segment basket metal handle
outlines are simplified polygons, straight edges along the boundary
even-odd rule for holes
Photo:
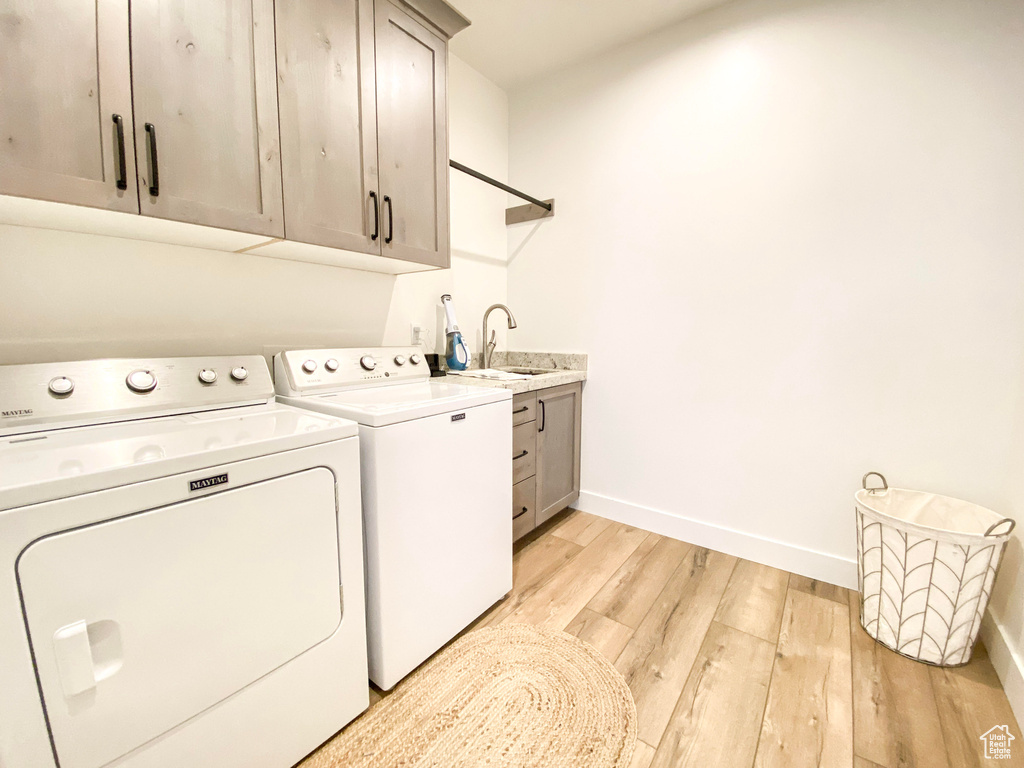
[[[872,471],[864,475],[862,479],[862,488],[871,494],[884,493],[888,491],[889,487],[885,477],[879,472]],[[874,475],[880,479],[882,483],[882,487],[871,487],[869,488],[867,483],[868,478],[873,475]]]
[[[1015,528],[1016,524],[1015,520],[1009,518],[1005,518],[997,522],[988,528],[984,535],[987,536],[991,536],[995,535],[998,536],[1010,534]],[[1009,528],[1004,532],[998,534],[994,533],[995,529],[1007,523],[1009,523]]]

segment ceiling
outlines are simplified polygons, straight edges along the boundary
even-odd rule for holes
[[[448,0],[472,21],[472,25],[451,40],[451,52],[508,92],[546,73],[586,59],[680,20],[708,7],[722,4],[723,0]]]

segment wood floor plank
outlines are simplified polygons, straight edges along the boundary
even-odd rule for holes
[[[751,765],[756,751],[773,664],[776,644],[713,621],[659,745],[651,768],[672,768],[691,765],[703,768],[731,768]]]
[[[848,604],[848,590],[842,587],[795,574],[790,574],[789,588],[801,591],[808,594],[829,599],[844,605]]]
[[[502,621],[532,624],[536,626],[562,629],[569,624],[649,534],[645,531],[613,522],[596,539],[573,558],[571,569],[560,569]]]
[[[550,534],[573,542],[582,546],[586,546],[593,542],[599,535],[611,525],[613,521],[584,512],[580,510],[572,509],[562,521],[555,524],[550,530]]]
[[[672,575],[685,559],[692,548],[688,543],[651,534],[600,591],[589,604],[589,608],[621,624],[634,628],[638,627]]]
[[[583,550],[582,546],[561,538],[545,534],[515,552],[513,556],[513,589],[505,599],[494,606],[475,623],[473,628],[500,623],[505,618],[515,611],[545,583]]]
[[[857,618],[859,610],[859,595],[850,591],[849,598],[851,634],[854,719],[854,751],[857,756],[883,768],[955,768],[949,762],[928,666],[896,654],[873,640],[861,627]]]
[[[929,667],[950,764],[958,768],[980,768],[994,765],[1024,767],[1024,738],[983,644],[979,643],[975,649],[971,662],[966,666],[955,668]],[[984,757],[981,736],[993,727],[1007,725],[1013,736],[1010,759],[991,760]]]
[[[854,760],[854,768],[884,768],[884,767],[862,757],[855,755]]]
[[[736,562],[734,557],[702,548],[693,548],[686,559],[675,571],[617,660],[616,665],[631,688],[637,708],[639,738],[651,744],[659,743],[707,632]]]
[[[637,740],[636,746],[630,763],[629,768],[650,768],[651,763],[655,756],[655,748],[647,744],[641,740]]]
[[[758,768],[850,768],[853,763],[853,734],[849,612],[847,605],[812,595],[797,589],[789,589],[764,718],[754,765]]]
[[[777,641],[782,620],[790,573],[746,560],[740,560],[734,570],[715,617],[716,621],[773,643]]]
[[[585,607],[569,624],[565,629],[567,633],[572,634],[594,646],[605,658],[614,663],[633,633],[633,629],[612,620]]]

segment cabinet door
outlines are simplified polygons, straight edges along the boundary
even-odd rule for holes
[[[279,237],[284,235],[276,80],[273,0],[149,0],[133,3],[131,17],[132,63],[141,212],[147,215]]]
[[[537,485],[536,520],[539,525],[578,499],[580,484],[580,449],[582,384],[576,383],[538,391],[537,441]]]
[[[449,266],[447,107],[447,49],[446,42],[387,0],[376,0],[376,41],[378,146],[384,241],[381,251],[385,256],[442,267]]]
[[[128,0],[100,0],[91,3],[74,0],[0,0],[0,193],[138,213],[133,140],[128,21]]]
[[[372,254],[380,254],[376,127],[373,0],[292,0],[276,3],[277,59],[286,238],[292,240]]]

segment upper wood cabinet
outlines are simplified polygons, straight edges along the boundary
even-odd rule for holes
[[[0,193],[138,213],[139,209],[136,186],[129,53],[129,17],[127,0],[104,0],[88,3],[77,0],[0,0]]]
[[[374,254],[380,254],[380,205],[377,186],[376,88],[373,27],[373,0],[291,0],[276,3],[278,72],[286,235],[287,239]]]
[[[447,43],[410,15],[386,0],[376,0],[376,31],[378,150],[384,224],[383,255],[443,267],[449,266],[448,157],[447,130]]]
[[[273,0],[149,0],[131,3],[132,84],[134,91],[135,143],[139,151],[138,176],[142,214],[283,238],[284,234],[277,98]]]
[[[449,266],[447,96],[447,38],[470,23],[443,0],[47,0],[0,0],[0,194],[91,206],[267,237],[245,249],[282,257],[391,272]],[[138,230],[166,230],[172,226],[152,221]]]
[[[387,0],[301,0],[277,4],[277,48],[286,230],[288,240],[348,249],[441,267],[448,266],[447,42],[415,17]]]

